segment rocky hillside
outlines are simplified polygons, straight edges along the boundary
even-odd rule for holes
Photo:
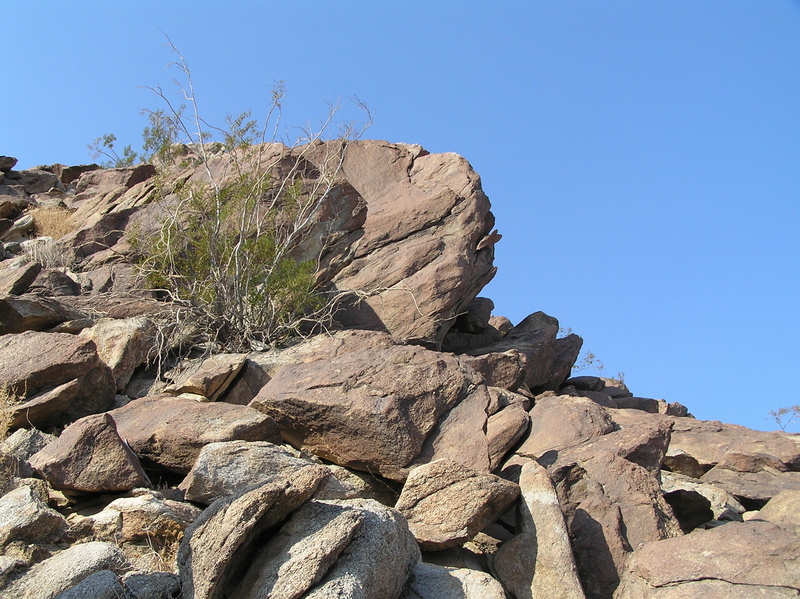
[[[536,311],[516,325],[492,313],[493,303],[478,293],[494,275],[493,246],[500,239],[478,176],[464,159],[452,154],[431,155],[418,146],[361,140],[348,145],[323,202],[306,224],[308,233],[292,250],[298,259],[314,256],[320,288],[344,300],[299,339],[233,354],[197,320],[191,304],[149,287],[138,268],[147,231],[159,227],[181,188],[227,177],[233,155],[222,151],[200,162],[189,147],[171,165],[118,168],[55,165],[15,172],[16,159],[0,156],[0,435],[0,596],[14,598],[222,599],[227,598],[501,599],[780,598],[800,596],[800,437],[693,419],[683,405],[634,395],[620,380],[570,375],[583,343],[574,333],[560,338],[557,319]],[[302,181],[317,178],[329,147],[319,144],[301,151],[271,145],[272,167],[303,162]]]

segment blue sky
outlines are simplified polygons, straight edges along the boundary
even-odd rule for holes
[[[285,121],[299,125],[324,117],[327,102],[357,94],[376,115],[367,137],[421,144],[431,152],[456,152],[466,157],[481,175],[504,239],[496,246],[497,277],[482,294],[495,300],[496,312],[517,321],[541,309],[581,335],[610,376],[622,371],[634,394],[685,403],[698,418],[723,420],[765,430],[776,428],[768,410],[800,403],[800,394],[791,383],[797,368],[800,242],[800,4],[789,1],[740,0],[456,2],[270,2],[47,2],[28,0],[5,7],[0,53],[5,59],[0,91],[0,153],[19,157],[18,169],[49,163],[90,163],[87,144],[108,131],[137,146],[145,121],[140,109],[161,107],[149,91],[138,87],[171,84],[164,33],[180,48],[193,72],[203,115],[219,124],[226,114],[265,107],[273,81],[284,80],[288,91]]]

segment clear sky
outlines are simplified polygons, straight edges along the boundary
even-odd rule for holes
[[[18,169],[51,163],[80,164],[92,161],[86,144],[108,131],[137,147],[145,121],[140,109],[161,107],[151,93],[138,86],[169,85],[173,75],[164,68],[173,58],[163,45],[165,32],[181,50],[194,74],[201,109],[208,120],[219,123],[226,114],[265,107],[273,81],[284,80],[288,91],[285,121],[299,125],[324,117],[327,102],[357,94],[376,114],[367,137],[420,144],[432,152],[456,152],[466,157],[481,176],[503,238],[496,248],[497,277],[483,292],[514,323],[540,309],[581,335],[611,376],[621,371],[634,394],[682,402],[700,419],[717,419],[766,430],[776,428],[768,410],[800,403],[797,387],[800,289],[800,5],[789,0],[471,1],[209,1],[65,2],[26,0],[4,6],[0,53],[4,57],[0,90],[0,153],[19,157]]]

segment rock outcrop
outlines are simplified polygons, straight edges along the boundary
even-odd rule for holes
[[[164,292],[145,289],[134,263],[141,233],[159,226],[173,188],[208,182],[194,149],[184,147],[173,165],[114,168],[57,165],[16,172],[16,158],[0,157],[0,428],[0,522],[0,595],[11,597],[245,598],[340,599],[596,599],[800,597],[800,436],[695,420],[681,404],[636,395],[620,381],[594,376],[570,377],[583,341],[574,333],[560,337],[557,319],[538,311],[516,324],[493,314],[494,302],[477,295],[494,274],[493,245],[500,239],[478,177],[464,159],[452,154],[430,155],[418,146],[365,140],[347,145],[320,143],[290,150],[276,143],[259,148],[277,175],[293,165],[299,185],[314,182],[333,153],[343,160],[292,257],[315,262],[317,282],[344,298],[327,330],[303,329],[305,337],[284,346],[223,350],[216,326]],[[38,210],[60,210],[58,239],[39,234]],[[209,146],[208,171],[229,182],[229,155]]]

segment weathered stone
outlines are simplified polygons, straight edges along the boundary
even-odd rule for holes
[[[176,378],[173,383],[165,388],[165,393],[176,394],[188,393],[201,396],[215,402],[227,389],[230,384],[243,367],[247,358],[247,354],[217,354],[197,364],[190,365],[177,373],[169,373]]]
[[[450,355],[412,346],[395,346],[344,353],[334,359],[284,366],[264,387],[250,405],[276,419],[283,436],[290,444],[341,465],[377,473],[398,480],[404,479],[408,469],[422,452],[424,444],[441,417],[467,396],[470,386],[476,384],[475,375]],[[488,467],[488,451],[485,458]]]
[[[12,170],[17,163],[18,159],[14,157],[6,156],[0,156],[0,171],[5,172]]]
[[[456,318],[453,328],[461,332],[470,333],[480,333],[489,326],[489,321],[494,305],[493,301],[489,298],[477,297],[470,302],[465,308],[463,313]]]
[[[248,599],[259,597],[306,597],[310,599],[365,598],[392,598],[399,595],[409,574],[419,558],[419,550],[401,515],[396,511],[369,500],[337,501],[315,501],[304,504],[260,549],[232,596]]]
[[[51,328],[61,323],[87,317],[84,313],[77,310],[64,303],[54,299],[32,295],[16,296],[10,295],[5,297],[0,297],[0,335],[6,335],[10,333],[22,333],[26,331],[40,331]]]
[[[180,579],[177,575],[166,572],[158,572],[140,573],[132,572],[124,575],[122,579],[125,587],[134,599],[163,599],[180,597],[181,587]]]
[[[542,312],[537,312],[530,315],[506,334],[501,341],[477,350],[472,351],[469,355],[480,355],[497,352],[503,352],[516,349],[526,356],[526,372],[524,381],[532,391],[547,386],[553,375],[554,344],[558,330],[558,321]]]
[[[103,542],[89,542],[75,545],[32,567],[19,578],[12,582],[4,591],[10,597],[22,599],[52,599],[62,592],[74,586],[95,572],[108,569],[119,570],[125,566],[125,557],[121,550],[111,544]]]
[[[38,275],[35,280],[30,286],[29,292],[39,294],[37,295],[54,296],[75,296],[81,294],[81,287],[78,282],[66,273],[56,269],[44,269]]]
[[[35,224],[33,216],[29,214],[24,214],[16,219],[10,229],[5,232],[2,237],[2,241],[7,242],[20,242],[30,238],[32,232]]]
[[[793,528],[800,533],[800,513],[797,508],[800,503],[800,491],[796,490],[788,490],[782,491],[771,498],[756,514],[756,518],[768,521],[786,528]]]
[[[701,477],[701,481],[718,485],[734,495],[750,509],[758,509],[781,491],[796,490],[800,491],[800,472],[788,472],[785,465],[776,457],[766,454],[751,454],[727,453],[719,463]]]
[[[775,456],[791,470],[800,471],[800,438],[783,432],[764,432],[752,430],[741,426],[712,421],[703,421],[686,418],[676,418],[672,434],[671,450],[681,450],[695,457],[702,466],[708,468],[717,464],[729,453],[751,454],[762,453]]]
[[[217,500],[187,529],[178,554],[178,563],[184,596],[199,599],[215,599],[224,596],[240,583],[242,573],[251,562],[262,543],[262,535],[282,521],[311,497],[327,474],[314,469],[304,469],[292,475],[276,479],[264,485],[250,489],[238,495]]]
[[[237,440],[281,442],[280,433],[275,423],[270,417],[248,407],[216,402],[202,403],[189,399],[164,395],[146,397],[132,401],[126,405],[109,412],[116,422],[119,434],[139,457],[169,470],[185,474],[191,470],[203,446],[209,443]]]
[[[203,511],[192,504],[166,499],[156,492],[151,491],[137,490],[135,496],[118,498],[112,501],[100,511],[85,517],[70,518],[73,531],[87,534],[95,539],[124,544],[152,540],[163,541],[169,538],[175,540]]]
[[[494,471],[500,464],[505,456],[516,444],[528,430],[530,423],[530,417],[522,402],[513,402],[493,414],[487,421],[487,434],[490,465],[490,470]]]
[[[398,599],[506,599],[506,595],[501,584],[484,572],[462,568],[445,567],[422,562],[418,562],[404,590]]]
[[[81,332],[80,337],[91,340],[95,342],[100,359],[110,367],[116,383],[116,390],[122,390],[129,383],[135,369],[146,361],[155,350],[156,336],[155,327],[149,319],[140,316],[124,319],[114,319],[106,318],[98,320],[91,328],[85,329]]]
[[[337,318],[347,326],[389,331],[393,336],[438,348],[453,320],[491,279],[496,270],[492,265],[494,251],[491,243],[481,243],[490,233],[494,224],[488,200],[481,189],[480,180],[464,159],[454,154],[428,154],[421,147],[375,141],[356,141],[348,145],[342,170],[348,182],[366,202],[367,212],[362,236],[349,248],[353,260],[336,274],[332,282],[338,290],[361,290],[369,294],[337,314]],[[324,156],[327,149],[324,145],[316,155]]]
[[[747,599],[753,597],[781,598],[798,596],[800,589],[800,537],[769,522],[752,521],[744,523],[733,522],[705,531],[697,531],[689,535],[648,543],[633,553],[627,563],[619,587],[614,595],[615,599],[638,599],[644,597],[679,599],[701,597],[705,599]]]
[[[664,458],[662,467],[669,471],[694,478],[699,478],[706,472],[694,457],[679,449],[670,448]]]
[[[478,356],[463,356],[461,360],[482,376],[486,384],[491,387],[498,387],[514,391],[524,382],[527,359],[519,350],[508,350],[510,351],[489,353]]]
[[[110,570],[101,570],[90,575],[77,584],[66,590],[58,594],[54,599],[127,599],[127,593],[118,576]]]
[[[477,472],[450,460],[441,459],[415,468],[410,473],[395,507],[408,519],[409,527],[422,548],[430,550],[446,549],[469,539],[498,518],[510,507],[519,494],[519,486],[493,475]]]
[[[399,495],[399,490],[393,485],[384,479],[379,479],[367,473],[351,470],[335,465],[326,466],[332,473],[322,484],[313,498],[321,500],[372,499],[390,507],[394,506]]]
[[[598,392],[603,391],[606,385],[605,380],[599,377],[593,376],[575,376],[567,379],[563,382],[563,386],[565,387],[569,386],[574,388],[579,391],[589,391]]]
[[[491,399],[485,385],[478,385],[473,389],[457,404],[442,416],[433,431],[427,438],[420,454],[414,461],[413,465],[424,464],[439,459],[449,459],[475,470],[488,473],[491,468],[487,434],[487,409]]]
[[[669,498],[670,494],[680,491],[691,492],[698,494],[705,498],[708,502],[712,517],[707,519],[722,521],[741,521],[745,509],[733,495],[721,487],[713,484],[702,482],[694,478],[672,472],[662,471],[661,476],[661,482],[665,497],[672,506],[678,520],[682,520],[674,503]]]
[[[288,473],[310,468],[318,470],[321,476],[327,476],[328,472],[325,467],[295,456],[280,446],[267,442],[230,441],[221,443],[211,443],[203,447],[196,462],[180,487],[186,490],[186,500],[208,505],[220,497],[238,494],[248,487],[265,484],[279,477],[285,477]]]
[[[99,360],[94,342],[79,339],[72,335],[57,333],[26,332],[21,334],[0,336],[0,381],[6,384],[10,392],[18,398],[13,408],[13,426],[18,427],[28,425],[43,427],[56,423],[70,422],[82,416],[109,409],[114,397],[113,380],[110,369]]]
[[[558,491],[573,542],[573,550],[586,597],[599,599],[609,597],[618,584],[627,553],[644,543],[683,534],[671,508],[662,495],[658,478],[658,467],[669,441],[669,423],[659,423],[614,432],[572,448],[546,453],[538,461],[546,465]]]
[[[0,497],[0,547],[12,541],[20,540],[26,543],[37,543],[57,540],[65,531],[67,524],[63,517],[57,512],[46,506],[47,497],[43,498],[29,486],[22,486]]]
[[[550,450],[559,450],[582,443],[590,439],[607,434],[614,430],[614,423],[605,409],[588,399],[563,395],[557,396],[539,396],[531,413],[531,427],[527,438],[515,452],[526,457],[536,458]]]
[[[519,479],[522,500],[518,503],[517,530],[518,534],[499,548],[493,563],[493,570],[513,596],[522,599],[583,599],[584,595],[578,575],[567,530],[556,492],[546,470],[534,461],[530,461],[522,466]]]
[[[0,443],[0,452],[9,453],[27,462],[33,455],[42,449],[48,444],[56,439],[56,437],[42,432],[35,429],[19,429],[12,434]]]
[[[7,295],[20,295],[26,292],[38,275],[42,268],[41,264],[34,262],[29,262],[17,267],[0,269],[0,296]]]
[[[31,466],[41,474],[54,488],[65,491],[94,492],[126,491],[137,487],[150,486],[150,481],[142,469],[138,458],[119,436],[114,420],[108,413],[85,417],[68,426],[56,440],[30,458]]]

